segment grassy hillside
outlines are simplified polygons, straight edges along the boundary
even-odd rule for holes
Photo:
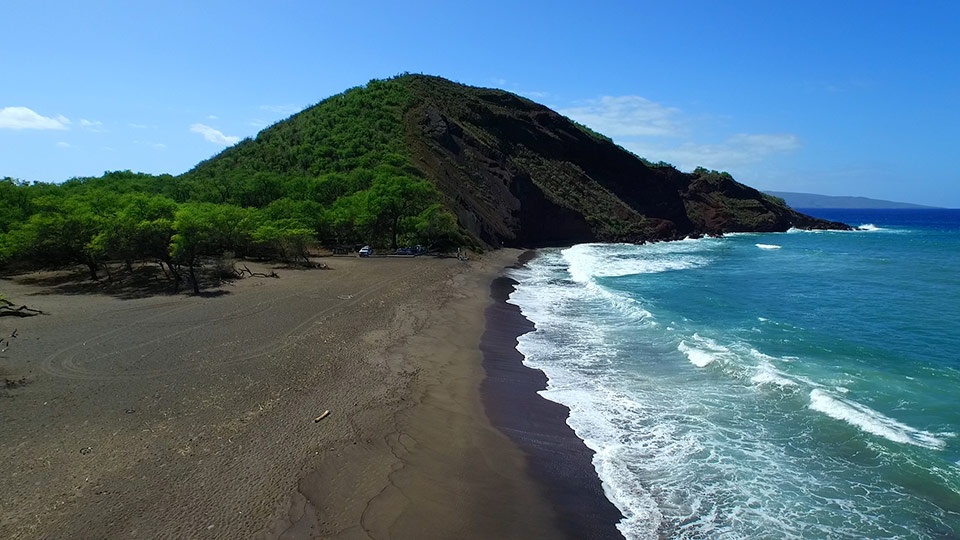
[[[73,179],[61,185],[27,184],[7,178],[0,183],[0,261],[30,266],[83,263],[95,277],[107,261],[155,260],[175,281],[192,274],[204,258],[228,252],[304,261],[307,246],[371,244],[386,248],[418,244],[441,250],[467,245],[479,247],[565,245],[585,241],[650,241],[735,231],[776,231],[794,227],[842,227],[795,213],[780,200],[738,183],[726,173],[701,169],[687,175],[664,163],[656,164],[629,153],[606,138],[530,100],[499,90],[469,87],[431,76],[406,75],[349,89],[272,126],[205,161],[181,176],[110,172],[101,177]]]

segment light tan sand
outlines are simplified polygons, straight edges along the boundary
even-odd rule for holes
[[[0,335],[17,326],[18,336],[0,357],[0,378],[28,377],[26,386],[0,390],[0,459],[4,472],[0,488],[0,538],[550,538],[559,536],[551,512],[526,474],[524,456],[486,420],[477,390],[483,374],[478,346],[491,279],[518,254],[502,250],[467,263],[454,259],[326,258],[331,270],[277,270],[281,279],[248,278],[222,288],[224,294],[205,298],[182,295],[125,299],[99,294],[61,294],[67,287],[25,284],[30,275],[0,282],[6,296],[51,314],[30,319],[0,319]],[[330,416],[314,422],[327,409]]]

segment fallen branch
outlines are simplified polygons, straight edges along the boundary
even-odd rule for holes
[[[279,278],[279,275],[275,271],[271,271],[270,274],[259,272],[254,272],[249,269],[245,264],[242,270],[238,271],[239,276],[242,277],[246,273],[250,275],[250,277],[262,277]]]
[[[44,314],[43,311],[23,305],[15,308],[13,303],[6,302],[6,305],[0,305],[0,317],[5,316],[28,317]]]

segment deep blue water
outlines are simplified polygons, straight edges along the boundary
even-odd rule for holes
[[[960,311],[960,210],[859,211],[809,210],[812,214],[864,227],[861,231],[751,234],[639,246],[591,244],[544,251],[512,276],[521,283],[511,298],[538,329],[521,338],[519,348],[531,366],[545,370],[551,382],[544,396],[571,407],[570,425],[597,453],[594,464],[609,496],[627,516],[619,526],[627,538],[960,538],[960,531]]]

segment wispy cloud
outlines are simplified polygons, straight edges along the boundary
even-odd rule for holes
[[[134,144],[140,145],[151,148],[157,150],[166,150],[167,145],[163,143],[158,143],[149,141],[139,140],[133,140]]]
[[[302,108],[292,104],[285,104],[281,105],[261,105],[260,109],[267,112],[288,116],[300,111]]]
[[[550,97],[551,94],[549,92],[539,91],[522,91],[523,95],[533,99],[544,99]]]
[[[20,130],[25,129],[50,130],[64,130],[71,123],[69,119],[61,115],[54,117],[45,117],[26,107],[5,107],[0,110],[0,128]]]
[[[699,143],[691,141],[684,142],[678,146],[674,146],[636,141],[623,143],[624,147],[643,157],[654,160],[663,160],[674,164],[684,170],[690,170],[698,166],[723,170],[730,170],[760,162],[769,157],[799,149],[802,145],[799,138],[792,134],[748,134],[742,133],[733,135],[718,143]]]
[[[661,104],[636,95],[607,96],[578,103],[568,108],[560,108],[559,112],[603,134],[611,137],[619,144],[642,157],[655,161],[667,161],[684,170],[691,170],[698,166],[724,170],[732,170],[760,162],[773,156],[794,151],[802,146],[798,136],[788,133],[761,134],[743,133],[730,134],[718,141],[703,142],[704,133],[716,131],[710,120],[689,115],[678,108]]]
[[[509,80],[501,77],[491,77],[489,80],[492,87],[499,89],[506,90],[525,97],[535,101],[542,101],[550,98],[552,94],[545,91],[531,90],[523,89],[521,84]]]
[[[86,119],[81,119],[78,124],[85,129],[95,132],[102,132],[104,131],[102,122],[98,121],[94,121]]]
[[[590,100],[573,107],[557,111],[610,137],[665,136],[673,137],[682,135],[685,131],[679,109],[662,105],[640,96],[628,95],[626,96],[605,96],[598,99]]]
[[[62,141],[56,143],[56,146],[60,148],[70,148],[73,146],[72,145],[66,142]]]
[[[237,136],[229,136],[214,128],[200,123],[195,123],[190,127],[190,131],[201,134],[207,141],[217,144],[227,146],[235,144],[241,139]]]

